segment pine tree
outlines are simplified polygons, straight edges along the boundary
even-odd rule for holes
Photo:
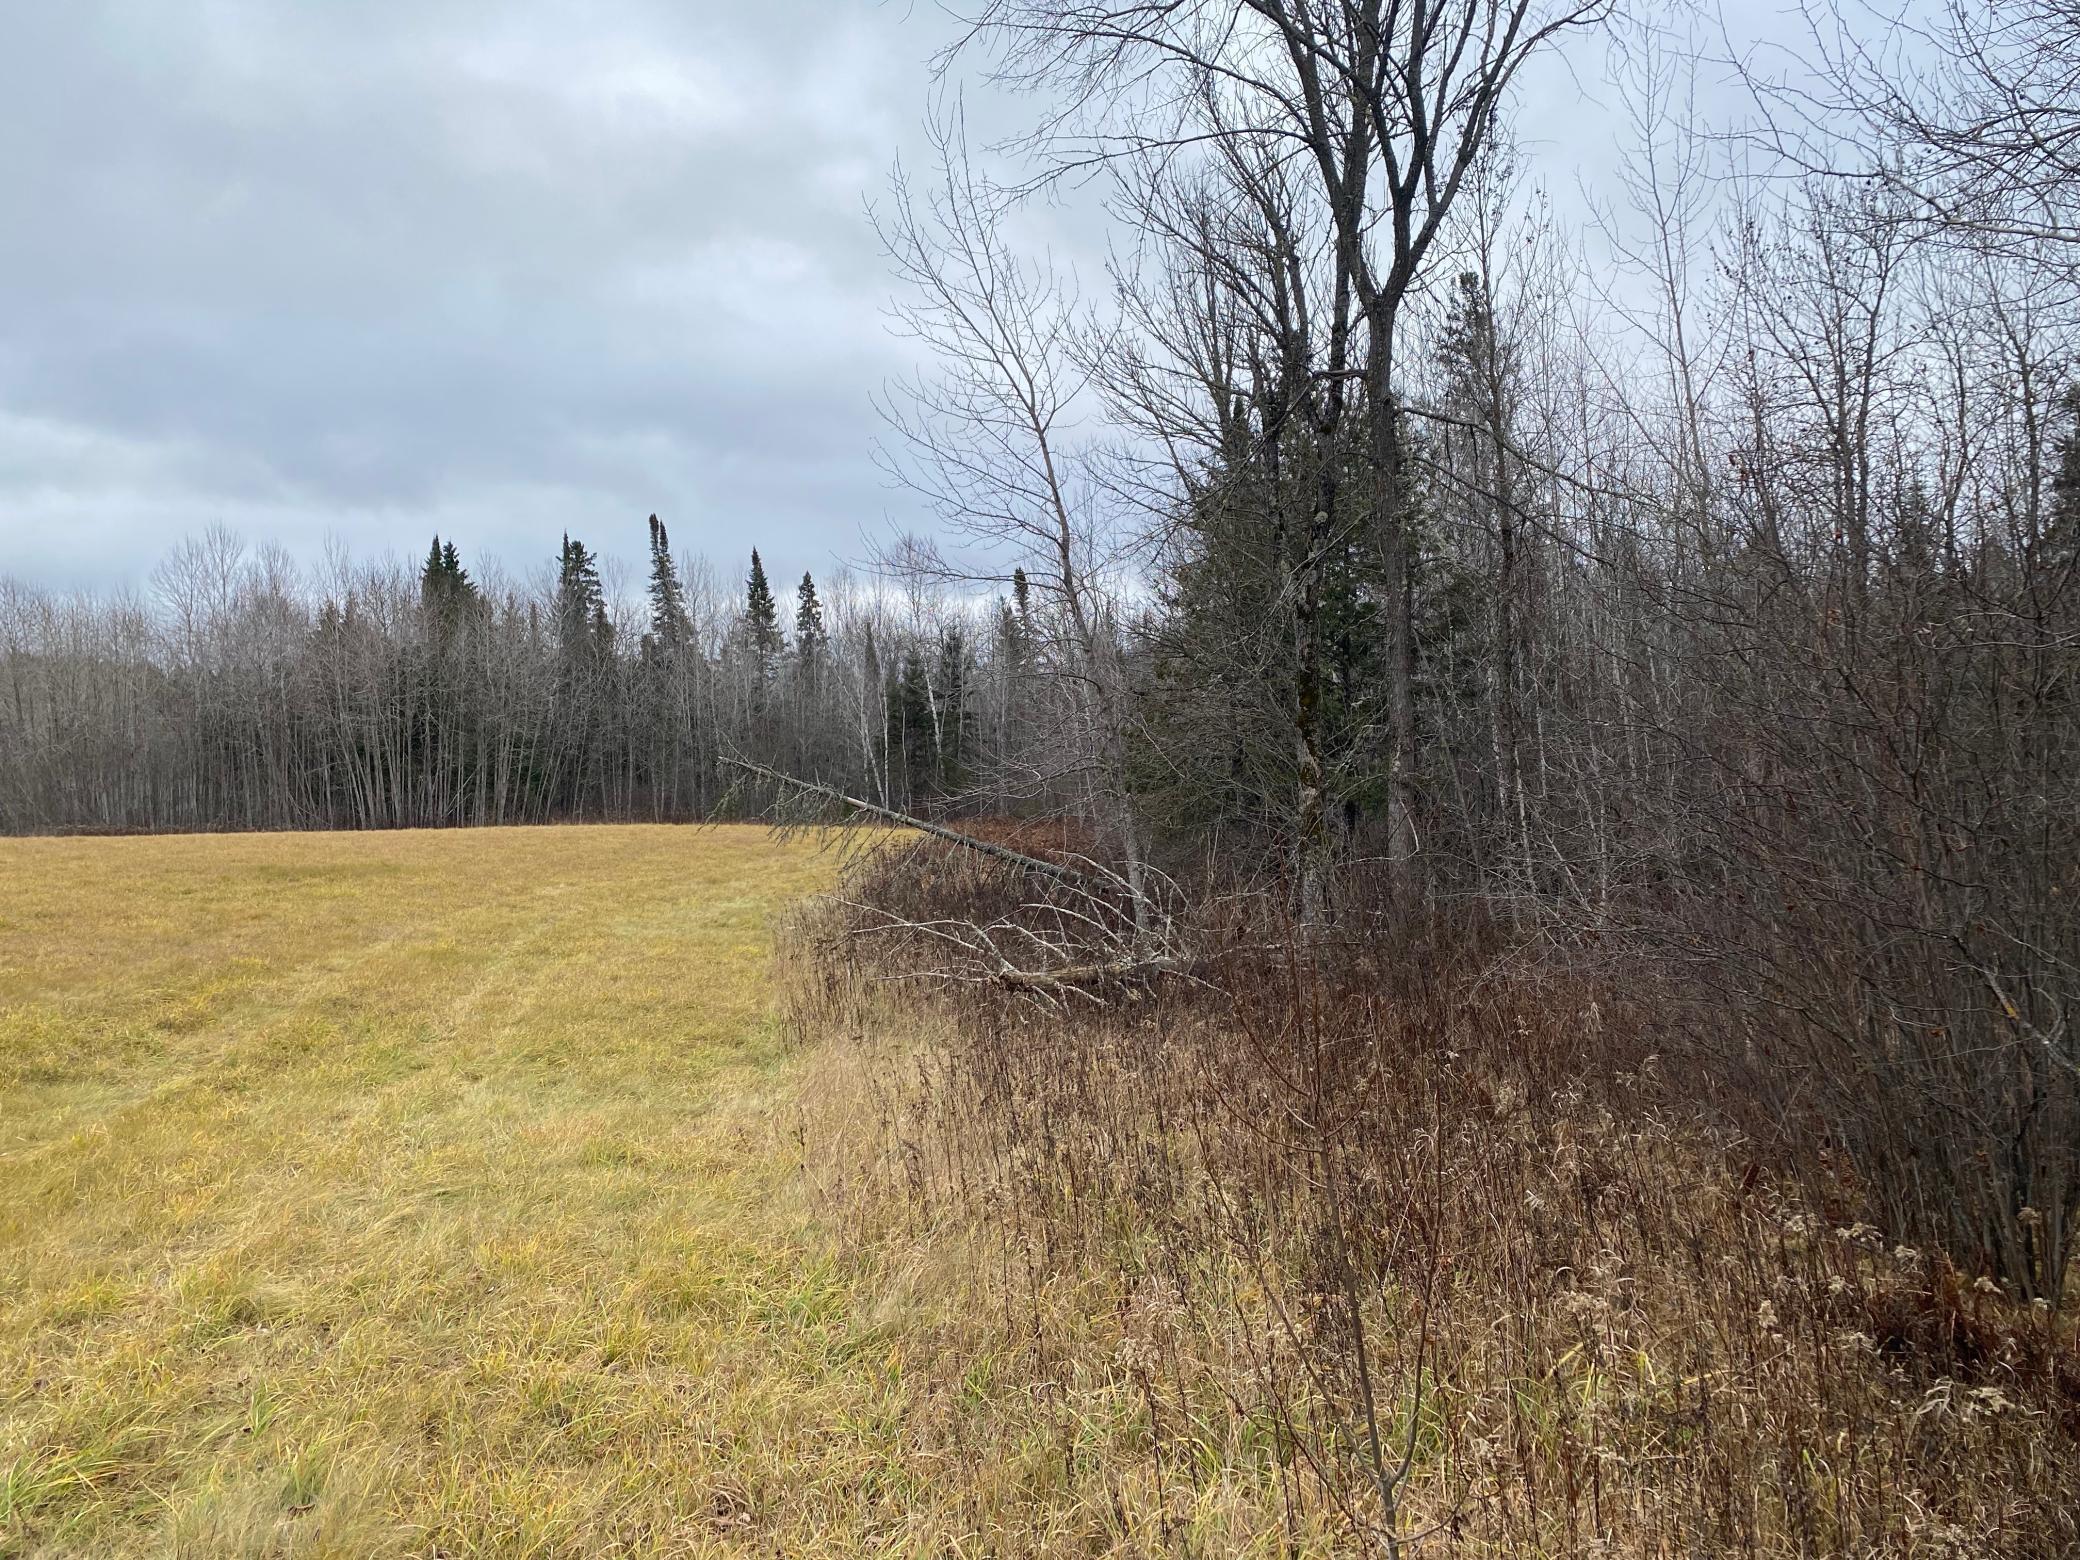
[[[777,608],[758,552],[754,549],[751,555],[751,568],[747,583],[746,602],[741,621],[741,631],[746,642],[763,663],[784,649],[784,638],[778,624]]]
[[[603,589],[594,555],[581,543],[565,534],[562,545],[555,605],[558,646],[566,661],[582,660],[596,655],[611,647],[612,627],[606,615]]]
[[[812,576],[805,571],[797,591],[797,607],[795,619],[795,646],[797,657],[805,672],[812,675],[820,663],[827,648],[828,638],[821,605]]]
[[[680,652],[690,643],[692,636],[691,622],[685,606],[683,589],[670,552],[667,528],[654,513],[648,520],[651,567],[648,594],[651,608],[650,645],[667,656]]]

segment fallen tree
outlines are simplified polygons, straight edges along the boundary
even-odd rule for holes
[[[1192,946],[1176,910],[1180,897],[1168,880],[1140,885],[1086,857],[1077,865],[1051,861],[737,756],[725,756],[724,764],[814,800],[920,833],[990,861],[1038,875],[1054,886],[1053,895],[1036,898],[1023,893],[995,917],[933,916],[918,907],[930,898],[924,884],[901,882],[901,872],[879,874],[879,892],[870,899],[844,899],[839,902],[859,916],[847,935],[908,936],[955,954],[951,961],[906,968],[903,979],[933,983],[994,986],[1053,1006],[1072,996],[1095,1002],[1132,1000],[1162,978],[1197,980],[1206,958]]]
[[[1098,880],[1097,875],[1032,856],[911,814],[856,797],[819,782],[806,780],[736,756],[724,755],[721,764],[905,828],[912,829],[990,857],[1017,865],[1065,883],[1093,884]]]

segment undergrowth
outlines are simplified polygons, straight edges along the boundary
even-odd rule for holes
[[[803,1132],[807,1161],[857,1260],[929,1269],[952,1318],[927,1369],[979,1466],[993,1437],[1055,1438],[1086,1546],[1126,1553],[1637,1555],[2055,1555],[2080,1553],[2080,1361],[2073,1316],[2027,1305],[1870,1222],[1877,1200],[1842,1163],[1798,1167],[1734,1128],[1704,1075],[1659,1045],[1652,1000],[1549,971],[1469,927],[1418,945],[1355,930],[1300,946],[1259,909],[1234,901],[1205,919],[1203,968],[1096,1000],[1044,1003],[990,983],[921,978],[939,957],[929,936],[887,935],[896,922],[1017,917],[1029,889],[998,867],[936,849],[881,853],[855,865],[847,891],[796,925],[790,1021],[819,1045]]]

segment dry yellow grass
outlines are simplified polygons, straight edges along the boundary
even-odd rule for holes
[[[934,1456],[908,1431],[900,1304],[834,1261],[790,1166],[796,1072],[771,1009],[771,927],[776,911],[829,879],[829,859],[755,829],[597,828],[479,832],[0,841],[0,1555],[939,1553]]]

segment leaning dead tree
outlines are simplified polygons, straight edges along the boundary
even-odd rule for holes
[[[988,862],[1017,869],[1023,886],[1030,874],[1048,885],[1043,893],[1022,892],[992,916],[934,915],[919,905],[930,900],[929,886],[892,869],[871,902],[853,897],[838,902],[856,918],[846,934],[909,942],[911,956],[903,961],[902,978],[928,983],[991,986],[1050,1005],[1135,999],[1160,979],[1197,980],[1204,963],[1176,910],[1174,884],[1144,868],[1138,882],[1087,857],[1055,862],[742,758],[728,755],[721,762],[816,808],[835,808],[923,834]]]
[[[929,835],[983,855],[1065,883],[1096,884],[1096,874],[1039,858],[853,795],[815,781],[803,779],[733,755],[725,755],[722,764],[818,800]]]

